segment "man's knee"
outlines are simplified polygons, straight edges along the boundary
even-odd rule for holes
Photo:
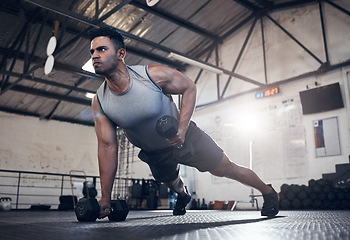
[[[165,182],[165,183],[168,187],[170,189],[173,191],[178,192],[176,193],[183,192],[183,186],[184,188],[183,182],[180,176],[179,175],[176,179],[170,182]]]
[[[212,174],[219,177],[225,177],[229,175],[231,173],[234,166],[233,164],[225,154],[224,155],[222,159],[217,167],[211,171],[209,172]]]

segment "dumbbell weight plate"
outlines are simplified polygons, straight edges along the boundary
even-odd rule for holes
[[[171,116],[167,115],[159,119],[156,124],[156,130],[159,135],[164,138],[170,138],[176,135],[176,134],[178,130],[178,123],[177,119]]]
[[[110,221],[125,221],[126,218],[129,212],[129,209],[127,204],[125,200],[112,200],[111,203],[111,207],[112,211],[108,217]]]
[[[100,211],[100,207],[96,199],[90,198],[83,198],[79,200],[74,209],[75,211],[76,216],[79,222],[92,222],[96,221]]]

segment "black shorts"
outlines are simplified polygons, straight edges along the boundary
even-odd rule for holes
[[[156,151],[148,152],[142,149],[138,155],[140,159],[148,164],[156,181],[163,182],[169,182],[174,180],[178,177],[179,171],[179,164],[181,164],[197,168],[200,172],[210,171],[216,168],[220,162],[223,156],[223,151],[209,135],[196,126],[195,122],[191,122],[186,135],[185,145],[192,147],[193,153],[193,157],[180,157],[177,153],[177,149],[173,147]]]

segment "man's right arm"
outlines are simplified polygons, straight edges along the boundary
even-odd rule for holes
[[[115,177],[118,164],[118,144],[116,134],[116,128],[115,124],[110,121],[102,112],[99,105],[95,95],[95,97],[92,102],[92,108],[94,116],[95,126],[95,131],[97,136],[98,144],[98,158],[101,188],[102,195],[99,203],[102,209],[109,207],[110,205],[112,189]],[[100,217],[104,217],[104,215],[100,213]]]

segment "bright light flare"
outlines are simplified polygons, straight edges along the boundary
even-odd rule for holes
[[[83,70],[89,72],[94,73],[95,75],[95,71],[93,67],[92,61],[91,57],[82,67]]]
[[[95,95],[95,93],[93,93],[87,92],[85,96],[88,98],[93,99]]]
[[[243,113],[238,116],[238,118],[236,124],[237,129],[243,132],[250,133],[256,132],[257,131],[261,124],[261,120],[256,114],[248,113]]]

